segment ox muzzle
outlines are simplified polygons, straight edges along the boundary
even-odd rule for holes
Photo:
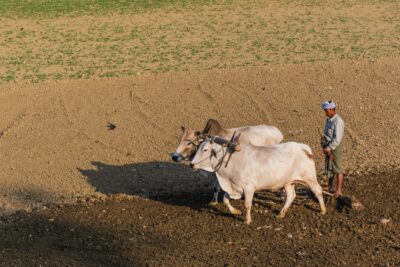
[[[179,162],[183,160],[184,158],[180,153],[174,152],[172,154],[172,160],[176,162]]]

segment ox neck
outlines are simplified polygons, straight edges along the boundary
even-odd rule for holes
[[[221,168],[224,169],[228,166],[226,166],[226,161],[229,156],[230,156],[227,148],[222,148],[222,150],[219,158],[215,157],[214,161],[212,163],[213,166],[212,167],[215,173],[221,170]]]

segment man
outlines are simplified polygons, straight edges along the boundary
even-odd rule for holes
[[[322,108],[325,112],[326,116],[328,117],[326,121],[324,132],[321,142],[322,149],[325,155],[325,168],[324,172],[328,180],[329,190],[334,192],[335,197],[339,197],[342,193],[343,177],[342,154],[342,147],[341,143],[344,133],[344,122],[340,116],[336,112],[336,104],[332,101],[326,101],[322,103]],[[333,189],[333,180],[336,175],[337,177],[337,188],[336,193]]]

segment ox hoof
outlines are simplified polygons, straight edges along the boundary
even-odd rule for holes
[[[210,206],[215,206],[219,203],[216,201],[212,201],[207,204]]]
[[[242,212],[240,210],[236,209],[235,209],[231,211],[231,214],[236,215],[242,215]]]
[[[321,210],[320,213],[321,215],[325,215],[327,211],[325,210]]]
[[[243,222],[247,225],[250,225],[252,221],[250,220],[245,220],[245,222]]]
[[[276,216],[278,219],[284,219],[285,218],[285,214],[283,213],[281,213]]]

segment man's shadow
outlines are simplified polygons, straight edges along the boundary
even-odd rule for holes
[[[121,194],[134,195],[175,205],[188,206],[195,209],[199,209],[207,206],[212,197],[215,175],[210,173],[194,172],[190,167],[180,164],[169,162],[154,161],[150,162],[121,165],[112,165],[95,161],[92,164],[94,168],[90,169],[78,169],[82,174],[87,177],[87,181],[98,191],[107,195]]]

